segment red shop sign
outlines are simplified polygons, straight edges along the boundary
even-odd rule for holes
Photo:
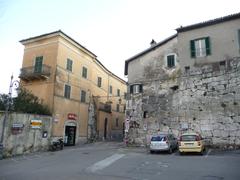
[[[68,119],[75,120],[77,120],[77,115],[73,113],[68,113]]]

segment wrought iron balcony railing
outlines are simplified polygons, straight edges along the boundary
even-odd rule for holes
[[[43,65],[39,67],[34,66],[21,68],[21,71],[19,77],[22,80],[28,81],[33,80],[43,80],[49,78],[49,77],[51,73],[50,74],[51,67],[46,65]]]
[[[103,103],[100,102],[99,105],[99,110],[102,111],[109,113],[113,112],[112,111],[111,104]]]

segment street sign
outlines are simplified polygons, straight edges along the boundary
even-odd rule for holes
[[[42,120],[31,120],[30,124],[31,126],[31,128],[36,129],[41,129],[42,125]]]

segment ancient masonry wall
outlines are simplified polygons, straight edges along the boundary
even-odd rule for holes
[[[158,131],[165,132],[171,131],[177,136],[186,131],[193,131],[201,133],[206,139],[207,143],[214,146],[229,147],[233,148],[240,147],[240,62],[240,58],[235,58],[230,60],[226,60],[220,63],[214,63],[202,66],[188,72],[181,73],[177,76],[163,79],[150,80],[145,79],[144,88],[144,93],[132,96],[128,103],[127,110],[127,114],[130,118],[130,126],[127,136],[129,144],[144,145],[148,145],[152,135],[158,133]]]

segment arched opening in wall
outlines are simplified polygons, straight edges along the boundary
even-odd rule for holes
[[[75,122],[67,122],[65,125],[65,130],[64,145],[67,146],[73,146],[75,145],[76,137],[77,126]]]

